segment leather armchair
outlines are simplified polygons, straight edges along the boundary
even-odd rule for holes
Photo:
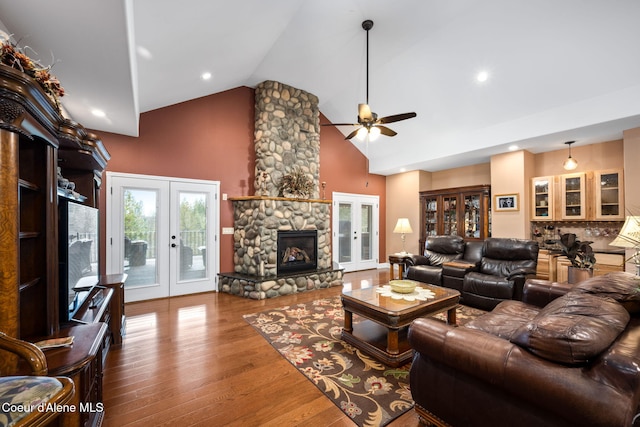
[[[410,373],[410,386],[417,413],[427,424],[461,426],[630,426],[640,424],[640,313],[640,279],[629,273],[612,273],[580,283],[575,287],[541,280],[529,280],[524,287],[523,301],[503,301],[491,312],[481,316],[462,326],[449,325],[433,318],[420,318],[411,324],[407,338],[415,352]],[[601,328],[616,332],[605,340]],[[588,355],[585,349],[592,345],[597,346]],[[541,331],[534,340],[531,335]],[[543,309],[537,305],[547,303]]]
[[[465,304],[486,310],[492,310],[500,301],[512,299],[522,300],[522,287],[528,278],[532,278],[536,275],[537,260],[539,248],[537,241],[509,238],[487,238],[484,243],[482,257],[478,270],[466,274],[463,280],[462,293]]]
[[[430,236],[426,238],[424,255],[413,255],[408,260],[408,268],[406,278],[409,279],[440,286],[442,283],[442,265],[447,262],[462,259],[465,249],[465,243],[463,238],[459,236],[454,236],[444,235],[442,236]]]

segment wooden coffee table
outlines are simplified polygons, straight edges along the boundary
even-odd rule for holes
[[[407,339],[408,326],[415,318],[431,316],[447,310],[447,321],[451,324],[456,324],[456,310],[461,294],[455,290],[427,284],[419,283],[420,288],[431,290],[436,296],[425,301],[408,301],[404,299],[395,299],[389,296],[384,296],[377,292],[378,286],[364,289],[358,289],[342,293],[341,298],[345,314],[344,319],[344,327],[340,337],[346,342],[378,360],[392,367],[400,366],[411,360],[413,353]],[[353,317],[354,313],[366,319],[357,323],[354,331]]]

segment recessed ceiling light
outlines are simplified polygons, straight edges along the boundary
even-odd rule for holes
[[[212,74],[209,72],[204,72],[203,74],[202,72],[201,79],[204,80],[208,80],[212,78]]]
[[[106,116],[106,113],[102,110],[98,109],[94,109],[91,111],[93,115],[97,117],[101,117],[101,118]]]
[[[402,173],[406,172],[406,168],[403,167],[402,169],[401,167],[399,171]]]
[[[511,145],[508,147],[509,151],[515,151],[519,149],[520,148],[516,145]]]
[[[487,71],[482,71],[478,73],[476,79],[477,77],[478,82],[484,82],[488,80],[489,74]]]

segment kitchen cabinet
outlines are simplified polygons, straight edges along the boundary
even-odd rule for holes
[[[563,220],[582,220],[587,219],[586,188],[586,177],[585,173],[576,173],[572,174],[560,175],[561,201],[561,211],[560,218]]]
[[[619,221],[625,219],[623,170],[619,169],[611,169],[550,176],[536,177],[531,179],[531,193],[530,200],[532,221]]]
[[[595,252],[596,262],[594,266],[594,276],[600,276],[612,272],[624,271],[624,255],[620,254],[602,253]],[[557,275],[556,280],[558,282],[564,282],[568,281],[568,268],[571,264],[570,260],[564,256],[558,256],[556,263],[556,271]]]
[[[554,200],[554,176],[548,176],[544,177],[532,178],[532,220],[539,221],[550,221],[554,219],[554,209],[555,205]]]
[[[557,266],[556,259],[560,254],[556,251],[552,251],[545,249],[540,249],[539,251],[537,263],[536,278],[545,280],[556,281],[557,275],[556,270]]]
[[[610,170],[594,171],[595,205],[595,220],[625,220],[624,203],[624,192],[623,173],[619,168]]]

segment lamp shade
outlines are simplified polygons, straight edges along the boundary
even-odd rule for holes
[[[369,133],[370,141],[373,141],[377,140],[381,133],[380,128],[375,126],[370,128]]]
[[[571,145],[576,141],[568,141],[564,143],[569,146],[569,155],[568,157],[563,164],[563,168],[566,170],[573,170],[577,168],[578,163],[571,155]]]
[[[573,170],[577,168],[577,162],[573,157],[569,156],[565,161],[563,165],[563,168],[566,170]]]
[[[628,248],[640,248],[640,216],[627,216],[624,224],[618,235],[610,244],[612,246]]]
[[[413,232],[409,222],[408,218],[399,218],[393,231],[393,233],[399,233],[403,234],[407,233],[411,233]]]

